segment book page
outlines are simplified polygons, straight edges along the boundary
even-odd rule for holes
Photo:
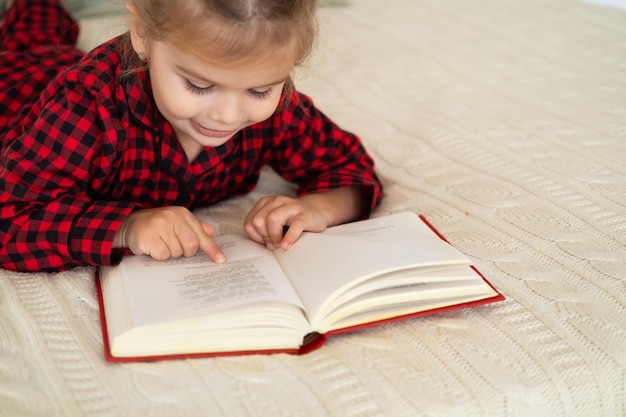
[[[231,235],[216,237],[215,241],[221,246],[227,259],[226,264],[215,264],[206,254],[201,253],[189,258],[178,258],[165,261],[156,261],[146,256],[132,256],[127,258],[120,264],[128,303],[128,309],[134,326],[141,326],[196,317],[256,303],[283,302],[303,308],[301,302],[273,256],[271,251],[243,236]]]
[[[448,279],[442,280],[437,277],[433,279],[426,277],[419,283],[419,275],[413,275],[417,284],[396,287],[378,288],[360,294],[356,291],[356,296],[337,306],[322,316],[316,326],[325,332],[364,323],[381,320],[401,315],[452,305],[456,303],[463,303],[496,296],[496,292],[477,274],[468,266],[459,265],[454,267],[457,271],[452,271]],[[411,269],[400,272],[410,274],[415,272]]]
[[[461,253],[438,236],[415,214],[407,212],[329,228],[323,233],[305,233],[288,252],[276,250],[275,255],[305,305],[309,320],[314,322],[321,307],[351,287],[374,276],[410,267],[429,267],[439,265],[469,265],[470,261]]]
[[[467,265],[447,265],[443,266],[408,268],[376,276],[347,291],[340,292],[336,297],[332,297],[321,305],[318,315],[323,318],[316,323],[316,328],[326,331],[336,329],[349,316],[354,316],[358,313],[359,318],[370,316],[370,321],[380,320],[388,317],[379,317],[383,311],[394,316],[403,312],[401,305],[406,304],[406,308],[417,309],[427,307],[429,302],[439,302],[453,298],[468,297],[468,302],[474,295],[481,298],[497,296],[497,292],[485,282],[483,278]]]

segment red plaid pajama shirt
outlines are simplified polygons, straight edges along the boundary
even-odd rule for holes
[[[13,7],[4,17],[4,25],[0,30],[0,267],[23,271],[54,271],[82,265],[112,265],[120,261],[125,251],[111,248],[114,236],[122,222],[133,210],[174,205],[195,209],[254,189],[263,165],[270,165],[284,178],[297,184],[299,193],[311,193],[338,187],[356,186],[365,187],[367,199],[364,216],[375,208],[381,197],[381,184],[375,173],[372,160],[357,137],[342,130],[317,109],[309,98],[297,92],[285,98],[285,105],[266,121],[244,129],[224,145],[206,149],[190,164],[170,124],[160,114],[151,97],[149,75],[143,72],[123,79],[119,51],[123,46],[119,37],[84,55],[74,48],[77,32],[75,24],[59,6],[43,0],[15,0]]]

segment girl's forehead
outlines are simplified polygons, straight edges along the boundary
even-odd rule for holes
[[[204,64],[218,68],[251,72],[267,72],[290,73],[295,65],[296,57],[291,42],[279,46],[259,38],[255,45],[246,41],[242,44],[235,40],[230,44],[212,42],[210,39],[204,42],[200,40],[192,42],[182,42],[177,40],[174,44],[189,61],[199,65]]]
[[[200,81],[216,84],[223,84],[244,85],[250,88],[274,85],[286,80],[294,67],[293,61],[289,58],[267,54],[260,54],[256,56],[242,57],[215,57],[208,51],[189,51],[185,48],[181,48],[171,44],[164,43],[162,46],[170,53],[177,70]]]

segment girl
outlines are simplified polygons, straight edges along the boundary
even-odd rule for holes
[[[332,225],[368,216],[381,199],[381,185],[373,169],[373,162],[356,136],[340,129],[313,105],[310,99],[293,89],[289,73],[309,55],[315,38],[315,0],[130,0],[126,6],[130,14],[130,30],[83,56],[74,46],[78,30],[66,12],[54,0],[15,0],[3,17],[0,44],[0,267],[24,271],[53,271],[81,265],[109,265],[118,263],[125,253],[145,254],[161,260],[205,251],[215,262],[225,262],[221,249],[212,241],[213,228],[195,217],[190,210],[249,192],[256,185],[262,166],[268,165],[299,187],[298,197],[272,196],[260,199],[245,218],[244,229],[250,238],[271,248],[288,249],[304,231],[319,232]]]

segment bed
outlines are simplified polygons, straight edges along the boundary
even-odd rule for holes
[[[305,355],[260,355],[122,364],[107,363],[104,358],[93,267],[50,274],[0,271],[0,416],[287,416],[510,416],[625,417],[626,411],[626,12],[618,7],[567,0],[385,0],[354,0],[326,3],[320,13],[320,39],[316,54],[296,78],[297,85],[342,126],[360,135],[374,158],[385,186],[385,197],[374,217],[407,210],[425,215],[507,297],[504,302],[382,325],[331,338],[324,347]],[[199,211],[214,223],[219,233],[242,233],[241,222],[247,210],[260,195],[293,190],[269,170],[254,193]],[[87,49],[125,28],[119,7],[73,10],[81,24],[80,46]]]

